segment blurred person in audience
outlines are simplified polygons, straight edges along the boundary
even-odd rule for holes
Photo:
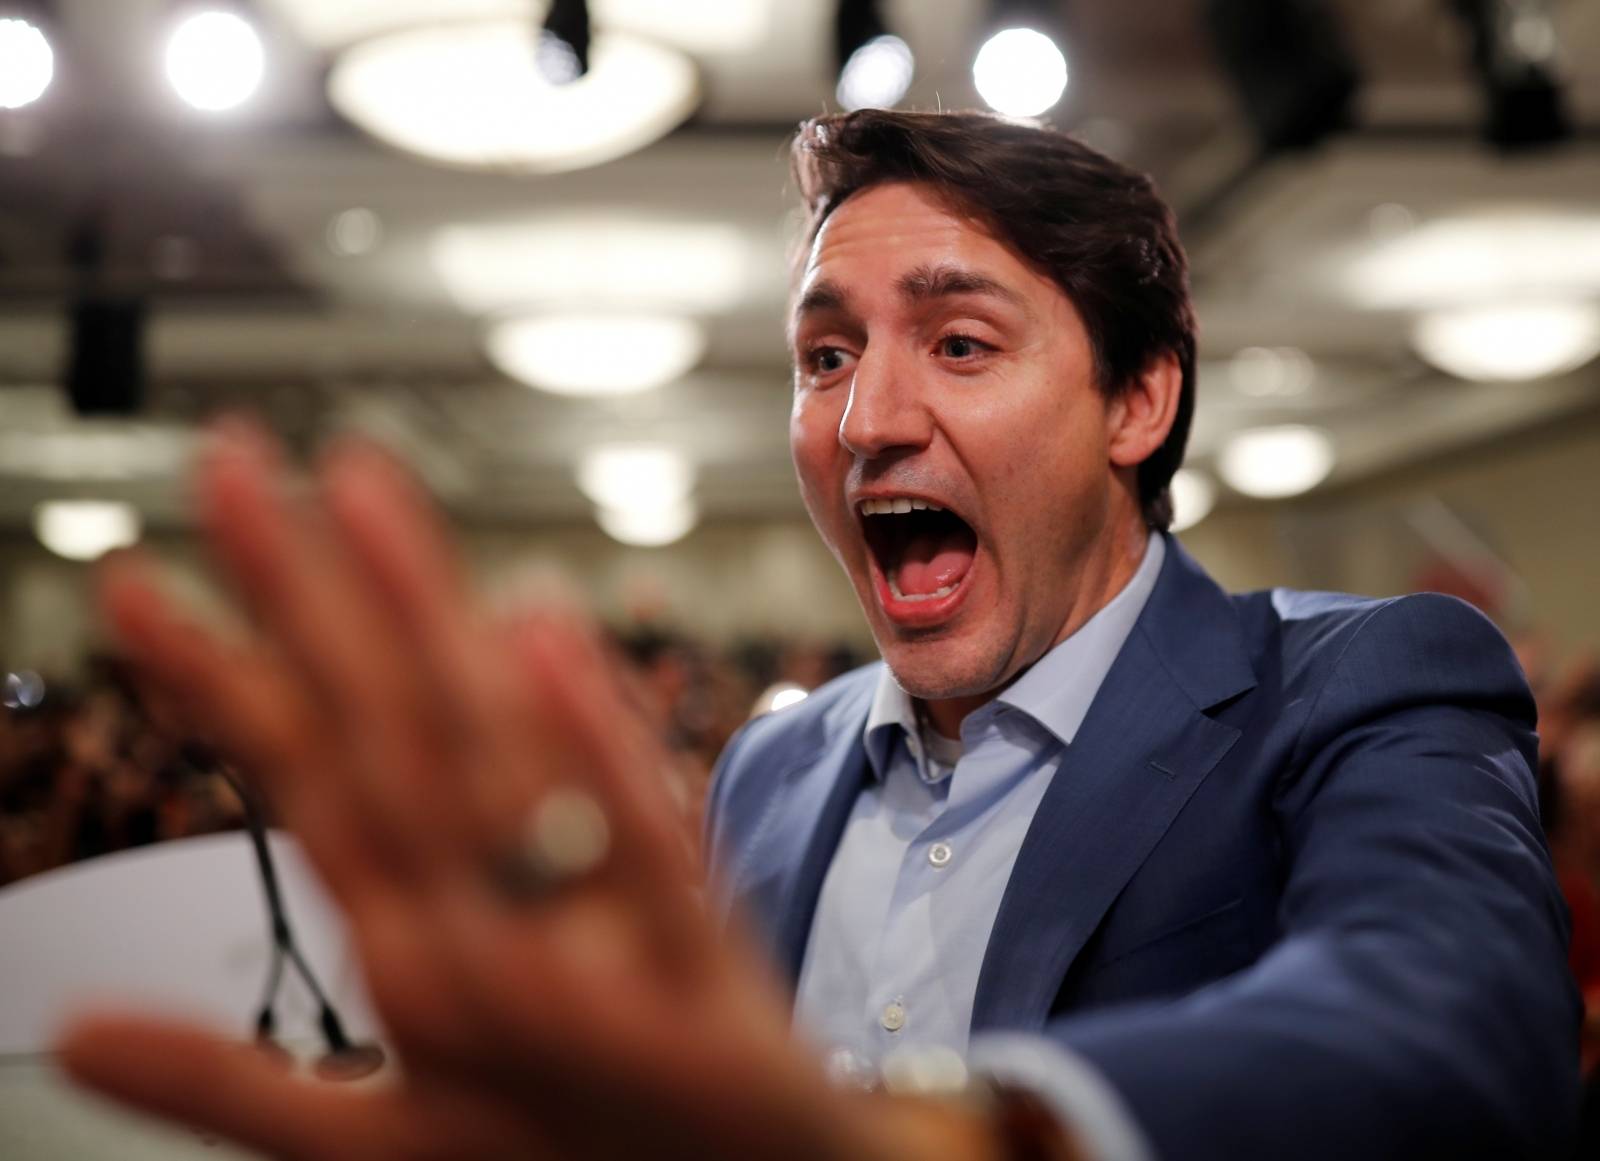
[[[1286,591],[1226,596],[1170,536],[1169,480],[1182,458],[1194,401],[1194,324],[1173,219],[1147,180],[1057,132],[983,115],[861,111],[805,125],[793,154],[809,222],[794,292],[792,453],[811,518],[855,586],[883,659],[747,725],[724,750],[707,808],[714,895],[736,913],[732,929],[705,908],[660,770],[669,759],[590,631],[569,615],[534,610],[503,624],[477,613],[416,485],[370,445],[344,442],[321,463],[315,500],[288,491],[276,446],[253,427],[222,428],[199,471],[200,520],[265,641],[225,644],[184,618],[136,559],[106,569],[103,603],[131,655],[263,779],[346,913],[402,1070],[390,1085],[356,1091],[308,1084],[203,1029],[130,1015],[86,1017],[64,1037],[72,1073],[112,1095],[279,1156],[926,1158],[1367,1158],[1556,1156],[1571,1132],[1577,1098],[1577,1001],[1566,966],[1567,923],[1536,811],[1534,705],[1508,645],[1480,614],[1443,596],[1380,601]]]
[[[169,711],[151,712],[157,690],[136,691],[120,665],[112,657],[91,656],[81,691],[53,685],[44,707],[6,715],[5,737],[25,740],[8,747],[0,770],[0,882],[7,882],[88,858],[156,842],[231,829],[243,821],[238,801],[207,758],[197,766],[194,752]]]

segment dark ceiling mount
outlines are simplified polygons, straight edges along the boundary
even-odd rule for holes
[[[1221,62],[1241,100],[1241,109],[1265,153],[1312,147],[1331,134],[1351,127],[1353,102],[1362,79],[1335,16],[1323,0],[1207,0],[1204,18]]]
[[[547,81],[553,84],[567,84],[586,74],[590,64],[591,28],[590,16],[586,0],[553,0],[545,17],[538,35],[536,58],[538,66]]]
[[[1453,7],[1467,28],[1471,46],[1471,64],[1480,81],[1485,103],[1484,138],[1504,150],[1515,151],[1554,144],[1572,137],[1573,130],[1557,72],[1556,57],[1557,35],[1549,0],[1452,0]]]

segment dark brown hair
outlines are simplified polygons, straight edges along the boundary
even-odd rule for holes
[[[1149,179],[1053,129],[973,111],[930,113],[872,109],[817,118],[802,124],[791,147],[792,170],[806,209],[805,238],[810,243],[828,216],[852,193],[886,182],[923,182],[1053,280],[1069,298],[1084,321],[1094,351],[1097,383],[1109,399],[1126,390],[1160,355],[1174,355],[1183,373],[1178,412],[1167,440],[1137,469],[1140,500],[1147,525],[1164,531],[1173,520],[1169,482],[1182,461],[1193,414],[1195,391],[1195,322],[1188,289],[1186,258],[1177,237],[1174,218]]]

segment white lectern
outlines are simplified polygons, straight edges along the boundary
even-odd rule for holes
[[[0,890],[0,1157],[10,1161],[176,1161],[243,1158],[241,1152],[189,1133],[128,1115],[81,1092],[64,1079],[47,1052],[56,1030],[75,1007],[113,1003],[198,1018],[249,1040],[269,968],[272,946],[264,894],[247,834],[238,832],[182,840],[121,852],[40,875]],[[287,912],[298,944],[354,1039],[375,1039],[378,1031],[338,914],[291,838],[274,832],[269,839]],[[295,1049],[317,1045],[316,1005],[300,979],[285,971],[277,1006],[279,1035]]]

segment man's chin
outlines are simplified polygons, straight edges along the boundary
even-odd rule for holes
[[[969,643],[944,637],[913,641],[897,640],[885,641],[880,637],[878,642],[881,655],[898,685],[914,698],[931,701],[978,696],[998,689],[1004,679],[1004,661],[987,651],[981,654],[973,650]]]

